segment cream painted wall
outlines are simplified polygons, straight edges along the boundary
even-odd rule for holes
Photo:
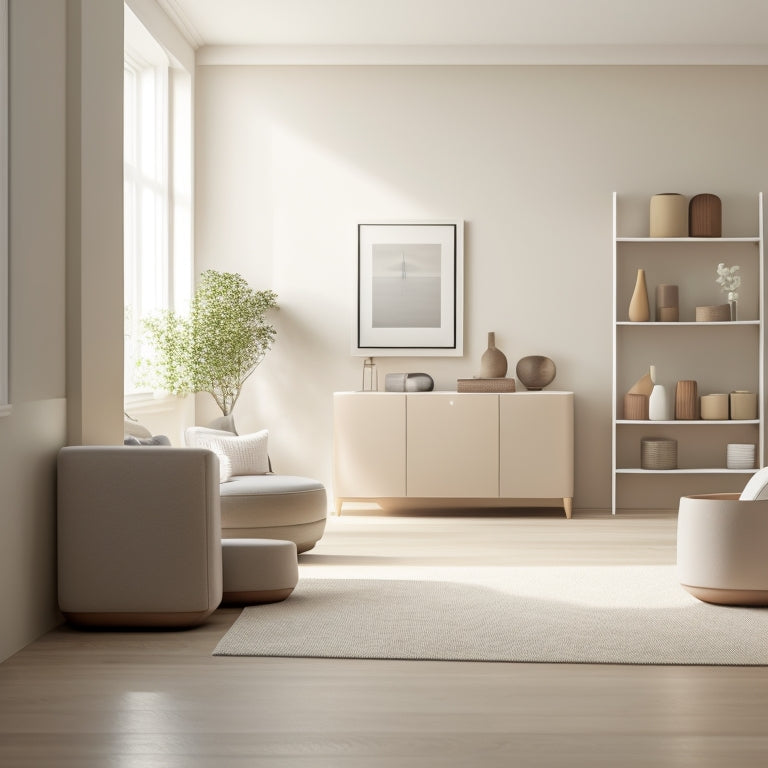
[[[64,329],[65,313],[65,108],[66,8],[59,1],[10,3],[10,226],[9,249],[10,273],[10,397],[13,407],[11,414],[0,421],[0,613],[4,618],[0,632],[0,659],[4,659],[56,623],[55,574],[55,458],[58,447],[66,442]]]
[[[241,272],[255,287],[274,288],[280,297],[277,343],[244,392],[236,412],[240,432],[268,426],[274,463],[280,471],[308,474],[331,484],[332,391],[360,388],[361,360],[350,354],[350,327],[355,295],[356,223],[363,219],[463,218],[465,222],[465,353],[463,358],[376,358],[380,384],[386,371],[427,371],[441,390],[455,388],[455,378],[476,375],[490,329],[513,366],[522,355],[540,353],[554,358],[559,372],[553,387],[576,392],[576,508],[610,508],[611,404],[612,191],[645,196],[661,191],[716,192],[729,205],[747,201],[750,222],[756,219],[755,193],[768,188],[768,104],[761,96],[768,84],[768,69],[757,67],[334,67],[201,66],[197,72],[196,149],[196,271],[212,268]],[[215,415],[206,396],[199,396],[198,422]]]
[[[5,659],[60,621],[56,605],[56,454],[67,441],[120,442],[122,438],[122,96],[122,0],[10,0],[10,238],[10,415],[0,419],[0,660]]]

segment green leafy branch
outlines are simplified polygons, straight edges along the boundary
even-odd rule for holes
[[[145,337],[153,350],[153,355],[139,361],[140,380],[154,388],[180,395],[198,392],[209,392],[225,416],[231,414],[244,383],[263,359],[276,337],[276,330],[265,318],[267,311],[278,308],[276,294],[270,290],[253,290],[239,274],[208,271],[203,272],[192,300],[188,318],[169,311],[143,321]]]

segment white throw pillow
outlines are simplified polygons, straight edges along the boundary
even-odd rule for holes
[[[768,467],[763,467],[754,474],[745,487],[740,496],[740,500],[768,500]]]
[[[238,475],[261,475],[269,473],[268,442],[268,429],[246,435],[237,435],[227,432],[205,428],[194,427],[187,429],[185,434],[187,445],[211,449],[218,455],[221,468],[222,482],[224,482],[225,468],[229,471],[225,479]]]
[[[202,427],[189,427],[185,432],[185,442],[188,447],[206,448],[210,450],[214,450],[210,446],[201,442],[200,438],[203,434],[209,437],[214,436],[234,436],[234,433]],[[223,454],[216,452],[219,460],[219,464],[220,484],[229,481],[232,475],[232,469],[230,460]]]

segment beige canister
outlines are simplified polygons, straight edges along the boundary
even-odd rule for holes
[[[730,418],[734,420],[753,420],[757,419],[757,397],[756,393],[748,391],[734,391],[730,393]]]
[[[663,193],[652,196],[650,202],[650,237],[688,237],[688,202],[686,197],[678,193]]]
[[[700,400],[700,411],[701,419],[708,420],[728,420],[729,416],[729,394],[715,394],[703,395]]]
[[[677,468],[677,440],[666,438],[641,438],[641,468],[649,470],[672,470]]]
[[[667,322],[675,322],[679,321],[679,290],[678,285],[668,284],[660,284],[656,286],[656,321]]]

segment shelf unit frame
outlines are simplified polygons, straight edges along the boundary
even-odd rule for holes
[[[763,192],[757,193],[758,217],[758,236],[709,238],[703,237],[660,238],[618,236],[618,192],[613,192],[613,238],[612,364],[612,434],[611,509],[614,516],[617,511],[617,479],[626,475],[738,475],[747,476],[755,473],[758,469],[730,469],[722,467],[699,467],[670,470],[652,470],[617,466],[619,428],[636,425],[669,426],[681,427],[754,425],[758,427],[757,465],[762,466],[765,459],[764,369],[765,347],[764,255]],[[646,328],[687,327],[711,328],[715,326],[757,326],[759,335],[758,348],[758,418],[754,420],[689,420],[637,421],[617,418],[619,394],[618,389],[618,331],[623,326],[642,326]],[[652,321],[640,323],[618,319],[618,291],[619,247],[626,243],[649,244],[701,244],[709,248],[724,244],[753,243],[758,249],[758,320],[714,322],[662,322]]]

